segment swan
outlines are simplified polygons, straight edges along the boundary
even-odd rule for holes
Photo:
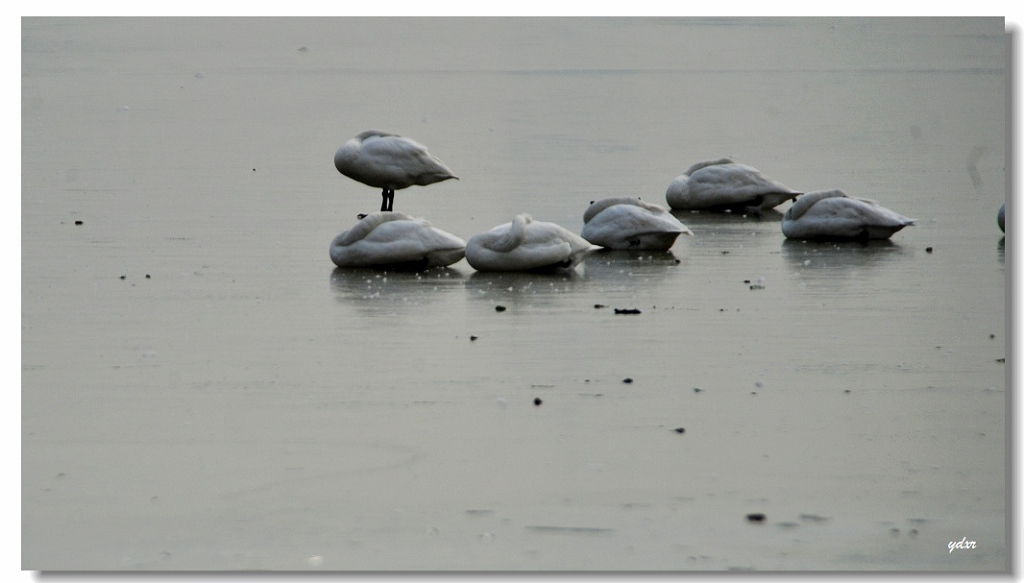
[[[997,214],[997,223],[1000,229],[1005,233],[1005,203],[1003,203],[1000,208]]]
[[[554,223],[536,221],[528,214],[519,214],[511,222],[500,225],[470,238],[466,245],[465,256],[468,263],[477,271],[549,271],[574,268],[593,247],[590,243],[578,235]]]
[[[829,190],[808,193],[801,196],[787,211],[783,217],[781,226],[783,233],[787,238],[800,239],[887,239],[902,228],[914,224],[916,220],[904,216],[883,206],[872,200],[847,196],[842,190]]]
[[[755,168],[735,162],[727,158],[695,164],[673,180],[666,192],[666,199],[671,209],[679,210],[705,210],[717,212],[757,212],[773,208],[802,194],[764,175]]]
[[[680,234],[692,235],[691,231],[663,207],[655,204],[645,202],[635,197],[608,198],[591,203],[584,214],[584,225],[581,236],[591,243],[610,249],[668,250]]]
[[[368,267],[381,269],[412,270],[420,271],[437,266],[448,266],[462,259],[465,251],[465,242],[458,237],[434,227],[423,218],[414,218],[403,213],[382,211],[363,215],[353,227],[335,237],[330,246],[330,258],[339,267]]]
[[[414,185],[423,186],[450,179],[459,179],[446,165],[427,151],[426,147],[408,138],[375,130],[369,130],[361,133],[349,140],[337,150],[334,159],[335,166],[341,174],[367,185],[383,189],[381,211],[392,211],[394,191]]]

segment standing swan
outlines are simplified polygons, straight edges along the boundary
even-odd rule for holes
[[[451,234],[435,228],[427,221],[421,218],[415,219],[401,212],[376,212],[364,216],[351,228],[335,237],[330,246],[330,258],[339,267],[367,267],[385,269],[422,271],[431,267],[451,265],[464,257],[465,241]]]
[[[444,163],[427,152],[426,147],[408,138],[380,131],[370,130],[361,133],[348,141],[336,151],[334,162],[337,170],[344,175],[367,185],[383,189],[381,211],[393,211],[394,191],[414,185],[424,186],[449,179],[459,179]]]
[[[783,233],[787,238],[800,239],[824,239],[828,240],[845,239],[865,240],[870,239],[887,239],[902,228],[914,224],[915,219],[910,219],[871,200],[847,196],[842,190],[831,190],[807,193],[800,197],[785,213],[781,225]]]
[[[693,235],[688,228],[661,206],[645,202],[635,197],[605,198],[591,203],[584,214],[584,225],[581,235],[590,243],[611,249],[669,250],[680,234]]]
[[[553,271],[559,269],[573,269],[593,246],[579,236],[554,223],[534,221],[529,214],[520,214],[511,222],[500,225],[486,232],[475,235],[466,243],[465,256],[468,263],[477,271]]]
[[[717,212],[758,212],[773,208],[786,201],[794,199],[801,193],[765,176],[755,168],[725,158],[714,161],[701,162],[693,165],[681,175],[675,178],[666,191],[666,200],[671,208],[677,210],[705,210]]]

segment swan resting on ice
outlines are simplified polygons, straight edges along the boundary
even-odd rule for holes
[[[593,247],[590,243],[578,235],[554,223],[536,221],[528,214],[519,214],[511,222],[500,225],[470,238],[466,245],[465,256],[468,263],[477,271],[555,271],[561,269],[568,270],[574,268]]]
[[[695,164],[673,180],[666,192],[666,202],[673,210],[705,210],[714,212],[755,213],[774,208],[787,200],[795,199],[800,193],[764,175],[755,168],[735,162],[727,158]]]
[[[363,184],[383,189],[381,211],[392,211],[395,190],[403,189],[413,185],[423,186],[450,179],[459,179],[446,165],[427,151],[426,147],[408,138],[375,130],[369,130],[361,133],[349,140],[337,150],[334,159],[335,166],[340,173]]]
[[[798,239],[853,240],[887,239],[900,230],[916,221],[889,209],[872,200],[847,196],[842,190],[828,190],[804,194],[789,208],[783,217],[781,227],[786,238]]]
[[[421,271],[435,266],[448,266],[463,259],[465,251],[465,242],[458,237],[434,227],[425,219],[412,217],[403,213],[382,211],[365,215],[351,228],[335,237],[330,246],[330,258],[340,268],[367,268]]]
[[[669,250],[680,234],[693,235],[690,230],[664,208],[658,205],[645,202],[635,197],[617,197],[592,202],[584,214],[584,225],[581,236],[592,244],[610,249]]]

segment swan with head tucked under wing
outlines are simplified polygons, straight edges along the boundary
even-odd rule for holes
[[[575,267],[594,246],[578,235],[554,223],[535,221],[529,214],[519,214],[511,222],[500,225],[470,238],[466,245],[465,256],[468,263],[478,271],[546,271],[569,270]]]
[[[819,191],[804,194],[789,208],[783,217],[781,227],[786,238],[799,239],[837,240],[851,239],[855,240],[886,239],[905,227],[914,224],[916,220],[904,216],[883,206],[872,200],[847,196],[842,190]]]
[[[681,234],[692,235],[691,231],[664,208],[658,205],[645,202],[636,197],[616,197],[592,202],[584,214],[584,225],[581,236],[592,244],[610,249],[669,250]]]
[[[366,185],[383,189],[381,211],[391,211],[393,207],[394,191],[414,185],[423,186],[450,179],[459,179],[446,165],[427,151],[426,147],[408,138],[380,131],[371,130],[362,132],[349,140],[337,150],[334,159],[336,169],[344,175]]]
[[[339,267],[367,268],[420,271],[438,266],[448,266],[464,258],[465,242],[458,237],[434,227],[425,219],[412,217],[403,213],[382,211],[365,215],[351,228],[335,237],[330,246],[330,258]]]
[[[666,192],[666,202],[673,210],[705,210],[715,212],[752,213],[756,214],[768,209],[772,209],[786,201],[794,199],[802,194],[764,175],[755,168],[724,158],[695,164],[673,180]]]

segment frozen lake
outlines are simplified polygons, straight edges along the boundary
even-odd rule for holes
[[[1006,566],[1006,251],[995,216],[1005,197],[1005,35],[1003,19],[27,19],[22,22],[22,568],[29,570],[1004,570]],[[525,212],[578,232],[590,200],[633,195],[663,205],[670,181],[695,162],[729,156],[801,191],[841,188],[919,220],[884,244],[813,244],[785,240],[777,213],[762,218],[677,212],[692,232],[666,253],[596,253],[570,276],[480,274],[465,262],[420,274],[336,270],[326,252],[333,237],[380,204],[380,192],[339,175],[331,160],[343,141],[368,128],[400,133],[428,145],[461,179],[397,192],[394,207],[466,239]],[[977,548],[950,550],[962,538]]]

